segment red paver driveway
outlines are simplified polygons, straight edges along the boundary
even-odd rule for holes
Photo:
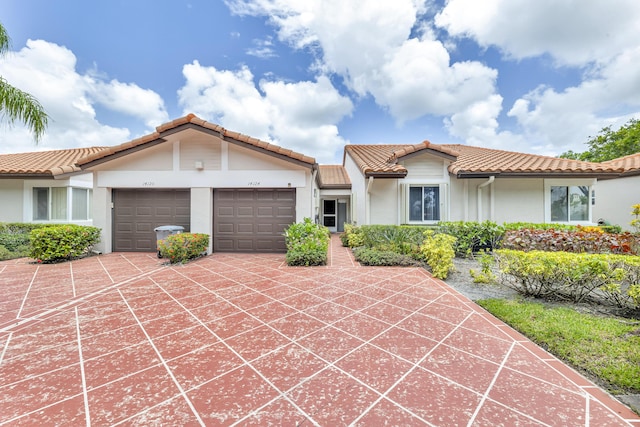
[[[361,268],[333,236],[330,266],[315,268],[288,268],[282,255],[235,255],[215,254],[183,266],[167,267],[152,254],[118,253],[54,265],[36,265],[23,260],[0,262],[0,425],[363,425],[497,426],[504,425],[611,426],[640,425],[640,418],[599,388],[420,268]]]

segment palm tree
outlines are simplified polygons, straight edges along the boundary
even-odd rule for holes
[[[6,118],[9,124],[13,124],[17,120],[22,121],[32,132],[36,143],[40,140],[44,133],[48,123],[48,116],[41,105],[36,98],[31,95],[12,86],[0,75],[0,118]],[[9,50],[10,46],[10,39],[3,25],[0,22],[0,57],[4,56]]]

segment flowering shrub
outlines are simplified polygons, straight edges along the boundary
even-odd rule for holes
[[[182,263],[206,253],[209,242],[209,235],[200,233],[181,233],[179,234],[171,234],[164,239],[158,242],[158,251],[160,256],[167,259],[172,263]]]
[[[528,229],[510,230],[506,231],[502,243],[502,248],[526,251],[538,250],[543,251],[562,251],[578,253],[592,253],[635,254],[638,247],[638,237],[630,233],[622,233],[618,234],[604,233],[600,230],[590,230],[594,227],[582,227],[574,231]]]
[[[30,232],[30,242],[31,248],[29,256],[41,262],[55,262],[74,259],[88,253],[95,244],[99,242],[100,238],[100,229],[95,227],[74,225],[75,224],[65,224],[63,225],[52,225],[40,228],[34,229]]]

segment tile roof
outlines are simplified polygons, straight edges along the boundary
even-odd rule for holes
[[[342,165],[319,165],[318,172],[318,177],[319,187],[322,189],[351,189],[351,182],[346,170]]]
[[[406,177],[407,169],[397,162],[404,157],[426,151],[452,160],[448,168],[449,172],[460,177],[499,175],[518,176],[553,175],[594,177],[595,176],[616,176],[622,172],[622,166],[615,164],[585,162],[532,154],[521,153],[459,144],[433,144],[426,141],[421,144],[413,145],[349,145],[345,147],[345,153],[350,155],[365,176],[394,177]]]
[[[5,178],[35,178],[39,177],[46,178],[50,178],[82,171],[76,164],[78,160],[84,157],[93,155],[106,149],[106,147],[88,147],[86,148],[79,148],[11,154],[4,154],[0,155],[0,177]]]
[[[186,127],[199,128],[217,133],[222,139],[259,149],[264,150],[279,156],[313,166],[317,163],[313,158],[249,136],[236,132],[230,131],[218,125],[211,123],[199,118],[193,114],[189,114],[185,116],[161,125],[157,127],[155,132],[114,147],[110,147],[106,150],[86,157],[78,161],[78,166],[83,166],[95,162],[99,162],[108,160],[114,157],[118,157],[132,150],[136,151],[143,148],[149,144],[153,145],[165,141],[165,137]]]
[[[612,167],[622,169],[622,176],[633,175],[640,175],[640,152],[633,154],[624,157],[601,163]]]

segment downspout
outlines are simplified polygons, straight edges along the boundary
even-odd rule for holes
[[[495,179],[495,176],[490,176],[488,180],[477,187],[477,216],[478,222],[482,222],[482,188],[483,188],[493,183]]]
[[[318,223],[319,220],[318,213],[316,213],[316,202],[319,197],[319,188],[317,187],[316,176],[317,178],[318,169],[314,166],[312,172],[311,181],[312,195],[310,203],[310,213],[311,219]]]
[[[369,176],[368,178],[365,196],[366,196],[366,200],[365,204],[366,210],[366,220],[365,224],[369,225],[370,223],[370,197],[369,195],[373,184],[374,178],[373,176]]]

